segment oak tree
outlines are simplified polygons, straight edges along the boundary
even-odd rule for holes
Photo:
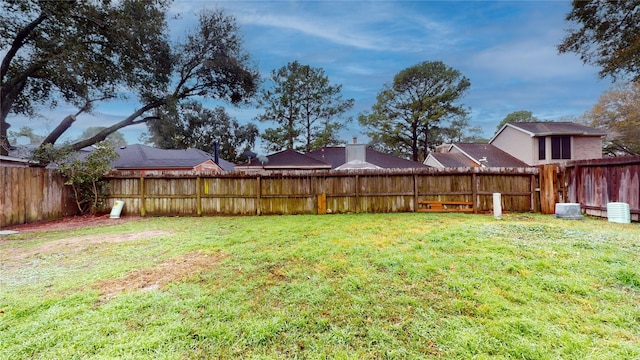
[[[589,0],[572,0],[572,10],[566,15],[566,20],[572,25],[563,41],[558,47],[560,53],[572,52],[578,54],[584,63],[595,65],[601,68],[599,73],[600,77],[611,76],[615,79],[628,74],[635,80],[640,80],[640,27],[640,0],[611,1]]]
[[[2,132],[0,138],[5,140],[8,125],[5,120],[9,113],[32,114],[36,104],[56,105],[58,101],[66,101],[79,107],[78,113],[67,117],[43,140],[43,144],[54,144],[73,123],[78,115],[91,109],[93,103],[118,97],[130,93],[137,97],[140,106],[122,120],[109,126],[91,137],[71,144],[71,148],[77,150],[104,140],[110,134],[124,127],[148,122],[157,118],[153,112],[157,109],[176,106],[187,99],[213,98],[237,104],[244,103],[256,92],[259,74],[242,47],[242,40],[234,18],[219,10],[201,12],[196,28],[177,43],[169,43],[165,18],[167,2],[163,0],[147,1],[128,0],[91,2],[61,1],[19,1],[5,0],[0,4],[7,15],[0,20],[14,21],[9,23],[0,22],[0,34],[2,50],[6,50],[2,63],[0,96],[2,101]]]
[[[597,104],[589,111],[582,115],[582,122],[590,126],[606,131],[607,134],[603,142],[603,153],[611,155],[640,155],[640,82],[632,83],[621,83],[606,91],[601,96]]]
[[[127,145],[127,142],[122,132],[116,131],[107,136],[104,142],[108,143],[111,147],[116,148],[122,147]],[[90,138],[105,129],[103,128],[105,127],[95,126],[93,127],[89,127],[82,132],[78,139],[79,140]]]
[[[76,115],[90,110],[94,102],[118,97],[118,89],[125,87],[131,90],[143,92],[146,88],[155,88],[167,83],[169,71],[166,61],[169,57],[169,48],[166,39],[166,23],[164,19],[167,2],[162,0],[150,1],[72,1],[2,0],[0,4],[0,53],[2,57],[0,64],[0,146],[0,154],[7,151],[7,130],[10,126],[7,120],[9,114],[21,114],[33,117],[40,105],[56,106],[61,101],[78,107]],[[74,116],[70,116],[44,139],[44,143],[54,143],[74,120]]]

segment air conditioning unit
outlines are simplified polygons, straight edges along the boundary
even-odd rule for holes
[[[627,224],[630,223],[630,209],[629,204],[620,202],[612,202],[607,204],[607,213],[608,221],[611,222]]]

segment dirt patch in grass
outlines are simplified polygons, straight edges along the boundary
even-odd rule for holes
[[[214,269],[218,264],[220,260],[227,256],[221,253],[207,254],[199,251],[195,251],[178,257],[170,259],[153,267],[130,272],[123,277],[115,279],[110,279],[100,282],[92,287],[100,292],[100,303],[105,302],[121,293],[133,291],[148,291],[157,289],[165,286],[170,283],[180,281],[185,279]]]
[[[5,261],[9,264],[14,263],[18,263],[22,260],[30,257],[54,254],[63,254],[76,253],[91,247],[109,243],[119,243],[160,236],[166,236],[171,234],[171,232],[163,231],[146,231],[129,234],[123,234],[106,236],[102,235],[97,235],[69,238],[45,242],[32,248],[14,248],[10,247],[4,250],[2,257],[3,262]]]
[[[90,226],[114,225],[141,219],[143,218],[136,216],[128,216],[115,219],[111,219],[109,214],[95,216],[91,215],[74,216],[48,221],[43,221],[18,225],[4,226],[1,228],[4,230],[15,230],[19,232],[24,232],[60,230],[70,230]]]

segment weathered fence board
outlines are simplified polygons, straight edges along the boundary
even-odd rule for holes
[[[107,178],[109,185],[109,201],[125,200],[124,214],[147,215],[212,215],[299,214],[318,213],[319,206],[328,213],[389,212],[417,211],[419,201],[472,201],[474,212],[488,212],[492,210],[492,193],[502,193],[502,206],[505,211],[519,212],[539,211],[544,205],[549,213],[558,200],[559,187],[563,185],[562,201],[579,203],[588,214],[605,217],[607,202],[624,202],[629,203],[633,220],[640,221],[640,156],[572,162],[559,172],[555,167],[511,169],[476,168],[472,169],[362,170],[315,172],[304,171],[268,172],[253,174],[236,173],[201,175],[142,174],[136,173],[113,175]],[[0,226],[47,220],[77,214],[77,209],[71,197],[71,190],[56,171],[38,168],[0,167]]]
[[[0,227],[19,224],[60,218],[66,216],[77,214],[77,208],[72,200],[70,187],[64,185],[64,181],[61,176],[52,170],[40,168],[0,167]]]
[[[607,202],[624,202],[629,204],[632,219],[640,222],[640,156],[623,157],[609,158],[594,160],[575,161],[566,165],[563,176],[564,182],[568,184],[567,197],[569,202],[579,203],[586,213],[595,216],[606,216]]]
[[[549,165],[544,165],[540,166],[539,180],[540,186],[540,201],[541,213],[546,214],[555,214],[555,204],[559,202],[559,189],[560,185],[559,179],[560,175],[558,166],[551,164]]]
[[[310,171],[266,172],[254,174],[232,173],[213,175],[151,175],[121,174],[108,177],[110,188],[110,201],[125,200],[124,214],[156,215],[212,215],[219,214],[238,215],[271,214],[318,214],[318,196],[323,195],[322,211],[330,213],[355,213],[408,212],[417,211],[417,202],[425,200],[474,201],[474,212],[487,212],[492,210],[492,193],[498,192],[502,193],[504,211],[522,212],[536,210],[536,196],[537,168],[511,169],[473,168],[475,169],[360,170],[316,172]]]

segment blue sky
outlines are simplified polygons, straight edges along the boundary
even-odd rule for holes
[[[292,61],[324,69],[331,83],[343,85],[343,97],[355,99],[355,106],[348,115],[356,118],[357,114],[370,109],[378,92],[400,71],[423,61],[441,61],[459,71],[471,81],[471,88],[460,102],[471,109],[471,126],[481,126],[487,138],[493,134],[496,126],[508,113],[520,110],[532,111],[535,117],[546,120],[561,120],[582,114],[594,106],[602,92],[611,86],[611,81],[597,78],[597,68],[584,65],[575,54],[558,54],[556,47],[562,40],[569,25],[563,19],[571,8],[570,1],[217,1],[186,1],[176,0],[171,13],[180,15],[171,26],[174,36],[184,35],[188,25],[195,23],[198,12],[204,8],[220,8],[235,16],[243,34],[245,47],[257,64],[263,77]],[[86,127],[108,125],[131,113],[136,106],[135,102],[100,104],[93,115],[80,115],[70,137],[76,136]],[[227,112],[243,123],[251,121],[261,110],[253,108],[238,109],[228,105]],[[366,140],[355,119],[341,135],[346,142],[353,136]],[[145,130],[144,126],[121,129],[130,143],[136,143],[138,135]],[[37,119],[28,124],[33,127],[55,127],[59,119],[53,118],[45,123]],[[15,131],[22,125],[10,120]],[[64,116],[73,109],[58,109]],[[260,127],[265,128],[273,124],[262,123]]]

